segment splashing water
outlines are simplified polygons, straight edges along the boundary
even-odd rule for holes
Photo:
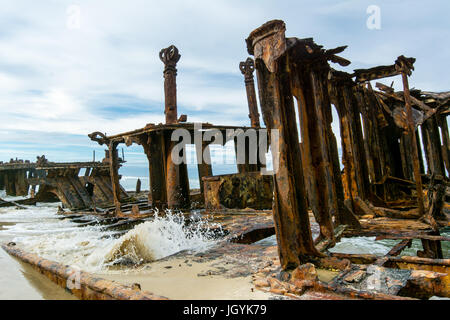
[[[152,219],[136,226],[123,235],[121,231],[109,230],[102,224],[84,225],[76,222],[57,214],[58,203],[40,204],[36,206],[26,206],[26,209],[17,210],[13,208],[0,208],[0,242],[14,241],[29,251],[45,258],[65,264],[74,266],[86,271],[101,273],[115,271],[109,270],[110,266],[120,264],[135,265],[156,260],[176,253],[183,250],[194,252],[204,251],[218,243],[221,230],[219,225],[211,223],[204,217],[199,218],[193,217],[187,218],[181,213],[174,213],[167,211],[161,217],[157,212]],[[86,222],[92,221],[93,216],[86,216]]]
[[[214,227],[221,229],[219,225],[210,224],[206,219],[197,219],[191,218],[187,222],[183,214],[167,212],[165,216],[160,216],[156,213],[153,219],[137,226],[115,241],[107,247],[95,251],[88,259],[89,264],[109,266],[115,264],[131,264],[135,265],[160,259],[181,251],[187,250],[193,252],[201,252],[207,250],[217,243],[217,236],[214,231]]]

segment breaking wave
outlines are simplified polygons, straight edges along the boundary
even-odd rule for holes
[[[162,216],[156,214],[152,220],[140,224],[112,243],[107,247],[98,250],[92,254],[88,261],[90,265],[101,264],[104,266],[108,266],[116,264],[130,264],[135,265],[160,259],[174,254],[181,251],[187,250],[193,252],[199,252],[207,250],[217,243],[217,233],[213,230],[221,226],[211,224],[205,219],[192,219],[186,220],[183,214],[179,213],[177,214],[169,212]]]
[[[28,251],[48,259],[76,267],[86,271],[101,273],[106,272],[115,272],[110,268],[114,265],[136,265],[157,260],[184,250],[195,252],[201,252],[217,244],[222,233],[220,225],[214,224],[204,217],[192,216],[186,218],[182,213],[174,213],[168,210],[162,215],[155,214],[153,218],[138,225],[126,232],[118,230],[113,230],[106,225],[95,222],[95,217],[90,216],[82,217],[82,221],[75,222],[69,218],[56,214],[58,203],[46,204],[38,204],[35,206],[26,206],[26,209],[17,210],[13,208],[0,208],[0,238],[2,242],[13,241]]]

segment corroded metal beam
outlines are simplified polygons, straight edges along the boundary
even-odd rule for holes
[[[161,50],[159,54],[160,59],[165,64],[164,73],[164,83],[165,105],[165,110],[166,124],[170,124],[177,123],[177,101],[176,82],[176,78],[177,72],[176,65],[179,60],[181,56],[175,46],[172,45],[167,48]]]
[[[285,23],[279,20],[273,20],[254,30],[246,40],[249,54],[255,55],[261,109],[266,126],[270,130],[278,130],[279,138],[277,142],[272,141],[272,154],[274,162],[278,167],[274,176],[274,193],[273,214],[278,244],[278,248],[282,269],[294,268],[304,261],[307,256],[320,256],[313,243],[306,203],[306,196],[304,186],[303,171],[300,159],[300,149],[293,102],[289,79],[286,70],[288,61],[285,55],[286,46],[285,31]]]
[[[423,193],[422,180],[420,170],[420,165],[418,155],[417,140],[416,142],[415,128],[413,119],[408,80],[408,76],[411,75],[412,71],[414,68],[412,65],[413,62],[410,57],[409,59],[403,56],[399,56],[395,64],[397,71],[401,73],[402,77],[405,103],[408,126],[408,130],[410,137],[412,150],[411,154],[413,161],[414,177],[416,185],[417,196],[417,200],[420,214],[423,215],[425,214],[424,208],[423,197]]]
[[[254,67],[254,62],[252,58],[246,58],[248,60],[240,62],[239,67],[241,72],[245,78],[245,82],[249,112],[249,117],[251,121],[251,127],[260,127],[259,115],[256,97],[256,94],[253,75],[255,66]]]

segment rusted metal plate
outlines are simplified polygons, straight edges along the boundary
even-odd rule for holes
[[[272,176],[262,175],[258,172],[243,173],[224,175],[203,178],[205,189],[205,208],[210,211],[229,209],[245,209],[247,208],[259,210],[272,208],[273,188],[273,180]]]

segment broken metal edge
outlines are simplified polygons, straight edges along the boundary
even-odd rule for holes
[[[91,275],[91,274],[60,263],[42,258],[37,255],[30,253],[16,247],[14,243],[0,245],[9,254],[30,265],[39,272],[61,287],[68,291],[77,297],[82,300],[169,300],[168,298],[156,295],[147,291],[142,291],[136,286],[132,287],[123,285],[118,283]]]

